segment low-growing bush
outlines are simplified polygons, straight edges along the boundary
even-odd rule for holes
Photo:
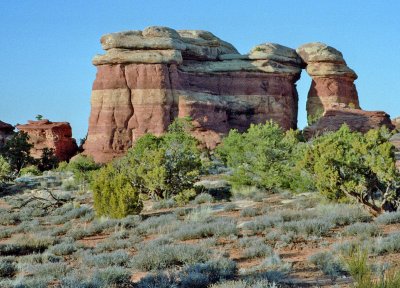
[[[212,195],[211,195],[207,193],[200,193],[200,194],[196,196],[194,200],[192,202],[197,205],[207,203],[213,203],[215,200]]]
[[[318,215],[336,226],[343,226],[351,224],[357,222],[368,222],[372,220],[372,216],[359,206],[355,205],[343,204],[333,204],[329,205],[319,205],[316,209]]]
[[[384,213],[378,216],[375,220],[378,224],[386,224],[384,225],[400,223],[400,211],[395,211],[397,212]]]
[[[178,205],[174,199],[170,198],[171,199],[162,199],[159,201],[153,203],[152,208],[153,210],[166,209],[177,207]]]
[[[307,237],[310,236],[324,236],[328,234],[328,233],[334,226],[333,224],[328,222],[324,219],[308,219],[304,220],[301,220],[281,223],[280,227],[283,232],[293,232],[299,235]]]
[[[376,224],[366,223],[361,223],[357,222],[345,227],[345,228],[343,232],[344,235],[353,236],[363,236],[365,237],[376,236],[380,234],[380,229]]]
[[[238,232],[236,222],[231,219],[225,218],[216,218],[216,219],[207,223],[198,223],[194,224],[190,222],[184,224],[177,230],[172,234],[174,238],[181,240],[186,240],[202,238],[215,236],[216,237],[233,235],[237,235]]]
[[[8,259],[1,259],[0,262],[0,278],[2,277],[13,278],[18,271],[18,270],[14,262]]]
[[[264,243],[262,239],[258,238],[242,238],[239,242],[239,246],[243,248],[244,248],[242,255],[245,258],[251,259],[254,258],[264,257],[272,255],[273,251],[272,247]]]
[[[380,237],[375,240],[373,245],[372,246],[372,253],[378,254],[379,255],[383,255],[383,254],[400,252],[400,233],[396,232],[385,237]]]
[[[210,257],[209,250],[200,246],[185,244],[170,244],[166,245],[163,245],[156,247],[145,248],[139,251],[132,259],[132,264],[135,268],[146,271],[164,269],[176,266],[206,262]]]
[[[165,231],[172,230],[176,227],[178,227],[179,221],[178,223],[177,216],[173,214],[166,214],[168,215],[163,215],[152,217],[149,218],[143,221],[138,225],[137,230],[140,234],[144,235],[148,235],[156,233],[167,232]],[[173,227],[169,229],[168,226],[172,225]]]
[[[258,215],[259,211],[256,209],[251,207],[247,207],[245,208],[240,212],[240,216],[243,217],[254,217]]]
[[[243,226],[244,229],[253,231],[255,233],[259,233],[263,232],[268,228],[270,228],[275,227],[279,225],[283,222],[283,218],[279,215],[262,215],[264,216],[259,216],[248,222],[245,222]]]
[[[229,281],[223,282],[210,286],[210,288],[276,288],[280,287],[274,283],[276,282],[271,282],[265,279],[261,279],[263,280],[246,280],[248,281],[243,280]]]
[[[239,207],[234,203],[229,203],[225,205],[224,210],[224,211],[229,212],[234,211]]]
[[[83,264],[88,265],[86,266],[92,267],[105,268],[111,266],[127,266],[130,258],[128,254],[125,251],[121,250],[117,250],[117,251],[106,253],[95,254],[95,255],[88,253],[83,255],[82,258]]]
[[[325,274],[331,277],[338,277],[344,274],[345,273],[345,269],[342,264],[340,260],[331,253],[333,252],[319,252],[317,253],[312,255],[307,259]]]
[[[184,267],[181,271],[172,273],[164,272],[160,272],[148,275],[141,280],[137,285],[138,288],[170,288],[174,287],[179,288],[184,288],[188,287],[193,288],[205,288],[216,282],[233,279],[237,273],[236,263],[230,259],[224,258],[220,258],[208,261],[204,263],[198,263]]]
[[[120,267],[116,266],[112,266],[102,269],[96,270],[94,273],[92,282],[101,284],[100,285],[100,287],[124,287],[124,285],[128,285],[130,282],[131,272],[127,269]]]
[[[64,243],[57,244],[53,246],[52,246],[47,250],[51,253],[58,256],[63,256],[70,255],[78,250],[75,244],[73,243],[68,243],[62,242]]]

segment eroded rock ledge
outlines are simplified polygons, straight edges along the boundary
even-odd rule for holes
[[[218,38],[210,32],[198,30],[174,30],[168,27],[147,27],[142,31],[131,31],[107,34],[100,38],[105,54],[94,56],[93,63],[97,68],[97,73],[92,90],[88,137],[84,146],[85,154],[93,156],[96,161],[105,162],[123,154],[144,133],[162,134],[175,117],[191,116],[194,126],[193,135],[210,148],[214,148],[228,131],[233,128],[243,131],[247,129],[251,123],[262,123],[270,119],[280,124],[284,129],[297,128],[298,96],[295,83],[300,77],[301,71],[304,67],[313,79],[308,97],[307,108],[309,115],[322,114],[336,104],[361,112],[354,80],[358,77],[347,65],[339,51],[322,43],[310,43],[300,47],[296,50],[274,43],[265,43],[254,47],[248,54],[242,55],[230,44]],[[385,122],[385,115],[381,121],[371,121],[366,127]]]

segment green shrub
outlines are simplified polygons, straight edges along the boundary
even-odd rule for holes
[[[92,181],[91,186],[94,196],[94,207],[98,216],[108,216],[114,218],[122,218],[132,214],[138,214],[142,210],[143,204],[139,197],[139,194],[137,190],[131,183],[127,176],[116,169],[113,164],[109,164],[100,169]]]
[[[0,155],[0,184],[6,181],[10,178],[11,174],[11,168],[8,162]]]
[[[12,172],[19,175],[20,170],[24,167],[35,163],[34,159],[30,155],[30,149],[34,146],[29,143],[29,137],[27,133],[20,131],[14,134],[4,145],[0,150],[0,154],[6,159],[10,166]]]
[[[68,163],[67,167],[61,169],[65,169],[74,173],[74,176],[77,181],[81,183],[87,182],[91,180],[91,176],[93,173],[93,171],[97,170],[101,167],[97,164],[96,164],[92,157],[88,156],[78,155]]]
[[[209,250],[203,247],[194,245],[184,244],[168,244],[166,245],[150,246],[140,250],[132,259],[132,264],[135,268],[147,271],[164,269],[176,266],[206,262],[210,256]]]
[[[299,163],[313,175],[318,190],[329,199],[337,201],[357,201],[364,205],[372,214],[376,215],[386,210],[396,210],[400,195],[399,182],[399,175],[395,166],[394,147],[389,141],[391,135],[385,127],[378,130],[371,130],[364,135],[357,132],[351,132],[348,126],[344,125],[337,131],[326,134],[313,140],[304,153],[304,157]],[[381,205],[379,205],[376,198],[380,194]]]
[[[344,235],[353,236],[364,236],[366,237],[375,236],[379,235],[381,231],[380,230],[378,226],[379,225],[368,223],[360,223],[358,222],[353,224],[346,227],[343,232]]]
[[[384,271],[377,278],[373,271],[374,271],[373,266],[368,264],[368,252],[358,247],[348,256],[344,258],[344,261],[350,274],[355,282],[353,287],[358,288],[391,288],[400,287],[400,272],[393,270]]]
[[[191,190],[194,184],[198,179],[201,168],[200,150],[198,148],[198,141],[188,133],[190,123],[185,119],[176,119],[169,127],[167,133],[159,137],[147,134],[140,138],[131,149],[129,149],[127,155],[117,163],[117,164],[130,180],[139,193],[147,195],[154,199],[164,198],[165,199],[184,193],[185,195],[176,200],[178,203],[187,201],[195,195]]]
[[[345,270],[345,268],[338,257],[336,257],[330,252],[319,252],[317,253],[312,255],[307,259],[326,275],[333,277],[338,277],[344,274]]]
[[[42,151],[42,154],[40,159],[39,160],[38,167],[40,171],[44,171],[51,170],[57,168],[59,160],[58,159],[55,154],[55,153],[54,149],[45,147]]]
[[[400,211],[395,211],[397,212],[384,213],[378,216],[375,220],[377,223],[386,225],[391,224],[400,223]]]
[[[252,124],[246,132],[241,134],[236,130],[231,130],[228,135],[217,149],[217,153],[227,166],[232,169],[232,173],[228,178],[234,188],[242,186],[253,186],[270,190],[275,190],[281,188],[292,188],[297,191],[298,187],[309,185],[299,185],[299,183],[307,180],[306,175],[299,176],[300,171],[295,169],[295,159],[300,152],[299,135],[296,131],[289,131],[285,133],[278,125],[272,122],[268,122],[265,124]],[[297,186],[292,185],[295,181]]]
[[[7,259],[3,260],[4,259],[0,260],[0,277],[6,277],[10,278],[14,276],[17,272],[18,270],[14,263],[11,261]]]
[[[33,165],[32,165],[24,167],[20,171],[20,175],[22,175],[37,176],[42,174],[38,167]]]

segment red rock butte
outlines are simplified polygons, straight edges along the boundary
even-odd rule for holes
[[[106,54],[94,56],[93,63],[97,68],[97,73],[92,90],[88,137],[84,147],[84,154],[92,156],[98,162],[106,162],[125,153],[137,139],[146,133],[159,135],[165,132],[168,126],[175,118],[190,116],[194,127],[191,133],[209,148],[214,148],[231,129],[245,130],[253,123],[263,123],[268,120],[272,120],[280,124],[283,129],[297,128],[298,100],[296,84],[304,67],[312,79],[307,101],[307,112],[309,116],[322,115],[317,124],[327,117],[336,119],[335,129],[346,121],[354,129],[363,130],[383,125],[391,125],[389,116],[383,112],[367,112],[360,109],[357,91],[353,81],[357,78],[356,73],[347,66],[342,54],[337,50],[322,43],[311,43],[301,46],[297,50],[273,43],[266,43],[255,46],[248,54],[242,55],[231,44],[224,41],[209,32],[200,30],[175,30],[165,27],[152,26],[140,31],[130,31],[107,34],[101,37],[101,44]],[[333,129],[323,121],[321,125],[309,128],[308,134],[313,135],[318,131]],[[338,112],[338,117],[331,115]]]
[[[42,120],[36,121],[28,121],[28,124],[15,126],[17,129],[28,134],[29,138],[29,142],[33,144],[33,147],[30,152],[32,157],[39,158],[42,156],[42,152],[44,148],[49,148],[54,149],[54,152],[59,161],[68,161],[77,151],[77,145],[75,140],[72,136],[72,132],[70,124],[67,122],[52,122],[46,119]]]

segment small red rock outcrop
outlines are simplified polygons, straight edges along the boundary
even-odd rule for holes
[[[326,110],[320,120],[304,129],[304,133],[307,139],[320,134],[331,131],[336,131],[345,123],[349,126],[351,130],[365,133],[372,129],[383,126],[385,126],[390,129],[394,128],[390,120],[390,116],[382,111],[366,111],[359,109],[348,108],[338,105],[333,105],[328,109]]]
[[[14,129],[14,127],[10,124],[6,123],[2,121],[0,121],[0,147],[2,147],[8,139],[12,136]]]
[[[28,124],[22,125],[18,125],[15,127],[19,130],[27,133],[29,137],[29,141],[33,144],[33,148],[31,150],[31,156],[35,158],[40,158],[42,155],[43,148],[49,148],[54,149],[55,154],[59,161],[67,161],[76,153],[78,148],[75,140],[72,136],[72,130],[70,124],[67,122],[52,122],[48,120],[40,120],[38,121],[28,121]]]

